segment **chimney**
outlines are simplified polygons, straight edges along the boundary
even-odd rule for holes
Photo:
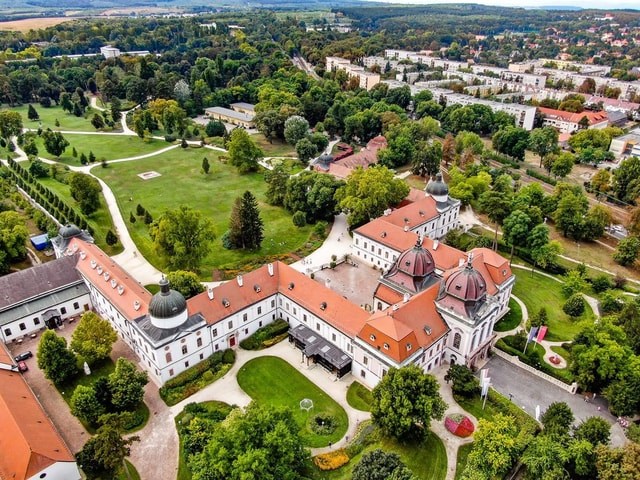
[[[236,277],[238,285],[241,287],[243,286],[243,279],[242,275],[239,275]]]
[[[407,303],[409,301],[410,297],[411,296],[407,293],[404,293],[403,298],[403,303]]]
[[[208,287],[207,292],[209,299],[212,300],[214,299],[214,292],[213,287]]]
[[[433,249],[434,251],[437,250],[437,249],[439,245],[439,240],[434,240],[433,243]]]
[[[270,264],[267,264],[268,272],[270,276],[273,276],[274,274],[273,264],[272,263],[268,263]]]

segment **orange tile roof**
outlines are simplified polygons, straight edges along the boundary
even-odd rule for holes
[[[77,253],[78,257],[77,268],[83,276],[87,278],[122,314],[126,319],[130,320],[146,314],[152,295],[145,288],[132,278],[129,274],[98,247],[94,244],[85,242],[75,238],[70,245],[73,249],[74,243],[78,245]],[[139,302],[140,308],[136,310],[134,302]],[[105,273],[108,273],[108,280],[105,280]],[[101,267],[102,272],[98,273]]]
[[[356,229],[355,232],[374,241],[389,247],[399,252],[401,252],[413,247],[417,239],[417,234],[410,231],[405,232],[403,228],[396,226],[385,221],[385,216],[376,219]]]
[[[568,122],[579,123],[582,118],[586,116],[589,122],[589,125],[594,125],[608,120],[608,115],[606,111],[593,112],[591,111],[585,111],[578,113],[564,111],[542,107],[538,107],[539,111],[546,117],[556,117]]]
[[[0,452],[0,479],[25,479],[30,478],[50,466],[58,462],[76,462],[74,457],[58,433],[20,373],[0,369]],[[4,350],[3,359],[7,353],[3,344],[0,349]]]
[[[419,189],[412,187],[411,186],[409,193],[406,198],[403,202],[407,202],[406,204],[410,203],[417,202],[425,198],[425,193],[424,189]],[[400,204],[404,206],[402,203]]]
[[[392,288],[384,284],[379,283],[374,293],[374,297],[379,299],[390,305],[401,302],[404,296]]]
[[[432,197],[423,197],[423,198],[415,202],[409,204],[401,208],[394,210],[388,215],[382,217],[387,222],[403,228],[407,224],[411,230],[438,217],[438,212],[436,208],[436,200]]]
[[[487,248],[476,248],[470,251],[474,254],[473,266],[482,273],[486,280],[491,279],[491,282],[487,281],[487,285],[499,285],[505,282],[513,275],[508,260],[492,250]],[[482,264],[486,270],[488,277],[482,269],[477,268],[480,264],[476,264],[476,258],[482,261]]]
[[[282,293],[291,300],[352,338],[361,329],[369,315],[368,313],[342,296],[281,262],[274,262],[273,267],[273,276],[269,275],[268,269],[266,265],[243,276],[241,288],[236,280],[225,283],[213,289],[214,299],[210,300],[207,291],[187,301],[190,314],[200,312],[209,324],[214,324],[253,303],[278,293]],[[223,297],[229,301],[229,307],[224,307],[222,303]],[[254,285],[260,285],[260,293],[255,292]],[[327,304],[323,310],[323,303]]]
[[[435,302],[439,289],[439,282],[413,297],[407,303],[398,303],[395,311],[393,306],[373,314],[357,336],[362,340],[399,363],[415,353],[418,347],[428,348],[449,331],[448,327],[436,310]],[[426,327],[430,328],[430,333],[427,333]],[[373,333],[375,340],[371,340]],[[384,348],[386,343],[389,348]],[[409,349],[407,344],[411,344]]]

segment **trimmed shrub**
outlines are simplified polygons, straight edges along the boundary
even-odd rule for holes
[[[610,289],[615,285],[613,283],[608,274],[603,274],[598,276],[592,280],[592,287],[596,293],[601,293]]]
[[[343,466],[348,463],[350,459],[345,449],[343,448],[336,450],[332,451],[322,454],[318,455],[313,459],[314,463],[320,470],[324,471],[328,471],[337,469]]]
[[[584,313],[585,309],[585,301],[581,294],[573,294],[562,307],[564,312],[568,315],[572,317],[578,317]]]
[[[289,324],[283,319],[278,319],[264,326],[259,329],[252,335],[248,338],[240,342],[240,347],[246,350],[257,350],[271,346],[285,338],[288,334]]]
[[[333,433],[338,426],[338,422],[336,420],[334,416],[328,414],[322,413],[313,416],[309,421],[309,426],[311,430],[315,433],[319,435],[329,435]]]
[[[233,364],[235,361],[235,351],[231,349],[228,349],[224,351],[222,359],[222,363],[229,365]]]

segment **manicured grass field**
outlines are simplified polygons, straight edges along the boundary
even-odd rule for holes
[[[459,480],[465,467],[467,462],[467,458],[473,447],[473,443],[469,443],[460,446],[458,450],[457,456],[456,469],[455,480]]]
[[[519,304],[513,299],[509,299],[509,305],[510,311],[494,326],[494,330],[498,332],[502,332],[511,330],[515,328],[519,325],[522,320],[522,310]]]
[[[514,295],[521,299],[526,306],[530,317],[538,313],[541,307],[545,306],[548,316],[548,330],[545,339],[551,341],[570,341],[580,330],[580,322],[587,319],[594,320],[595,316],[588,303],[584,314],[576,319],[572,319],[561,310],[566,300],[560,290],[562,284],[536,272],[532,278],[530,272],[518,269],[516,281],[513,291]]]
[[[349,387],[347,391],[347,401],[350,406],[361,411],[370,411],[370,407],[373,400],[371,389],[370,390],[355,380]]]
[[[81,166],[80,157],[83,152],[88,157],[92,151],[99,163],[101,158],[105,158],[107,161],[124,158],[134,157],[155,152],[169,146],[169,144],[161,140],[152,139],[147,142],[136,136],[106,134],[102,135],[74,134],[63,134],[64,138],[69,141],[69,145],[61,156],[59,162],[73,166]],[[41,138],[38,138],[36,142],[39,152],[40,157],[48,158],[52,160],[56,160],[53,156],[48,153],[45,148]],[[72,156],[74,146],[77,152],[77,158]]]
[[[28,109],[28,104],[11,109],[18,112],[22,115],[24,128],[33,129],[37,130],[38,128],[65,131],[92,132],[96,131],[90,121],[95,111],[88,107],[84,116],[78,117],[65,111],[59,106],[53,106],[46,109],[38,104],[32,104],[39,115],[39,120],[29,120],[27,115]],[[57,119],[60,125],[59,127],[55,125]]]
[[[297,153],[294,147],[281,140],[275,139],[271,143],[260,133],[251,135],[251,137],[254,141],[264,152],[264,157],[297,157]]]
[[[174,209],[182,205],[188,205],[200,211],[214,222],[217,232],[217,236],[210,253],[201,265],[202,278],[209,280],[212,269],[234,267],[243,262],[265,256],[284,254],[300,249],[309,238],[312,230],[311,226],[300,228],[293,226],[291,216],[281,208],[266,204],[264,194],[267,186],[261,172],[239,176],[234,166],[218,162],[219,152],[208,149],[184,149],[178,148],[157,156],[135,161],[109,164],[108,168],[94,167],[91,172],[104,180],[113,191],[123,216],[128,223],[130,211],[135,215],[137,204],[141,204],[156,219],[168,208]],[[261,249],[256,251],[228,250],[223,248],[220,238],[228,228],[230,212],[235,200],[247,190],[251,191],[258,201],[264,228],[264,239]],[[130,233],[141,253],[158,268],[164,268],[163,260],[154,252],[147,225],[139,217],[134,224],[127,223]],[[144,181],[136,175],[151,170],[159,172],[162,176]],[[206,155],[212,167],[208,175],[200,173],[202,160]]]
[[[106,236],[108,231],[111,230],[116,234],[111,216],[106,206],[105,199],[101,196],[101,205],[99,209],[90,216],[86,217],[89,224],[93,229],[95,243],[106,253],[110,255],[114,255],[122,252],[122,246],[119,242],[113,246],[106,245]],[[71,196],[69,186],[51,178],[42,178],[37,180],[55,193],[76,211],[80,214],[80,209],[75,201]]]
[[[445,447],[441,439],[431,432],[424,441],[418,444],[412,443],[400,443],[394,439],[386,438],[381,439],[368,446],[360,453],[354,457],[342,468],[332,471],[321,471],[316,468],[310,473],[310,477],[315,480],[350,480],[354,469],[361,459],[363,454],[372,450],[379,448],[387,452],[395,452],[400,456],[402,461],[419,480],[445,480],[447,470],[447,459]]]
[[[313,383],[282,359],[276,357],[266,356],[254,359],[246,363],[237,374],[238,383],[245,392],[260,404],[285,406],[291,409],[295,419],[301,429],[301,434],[306,446],[315,447],[323,447],[331,443],[335,443],[344,436],[348,427],[348,418],[345,410]],[[329,435],[318,435],[309,428],[309,423],[317,414],[327,414],[333,416],[338,425],[335,431]],[[312,399],[314,406],[309,412],[300,409],[300,401],[305,398]]]

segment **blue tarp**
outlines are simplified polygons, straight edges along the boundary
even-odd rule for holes
[[[49,245],[49,239],[48,234],[41,234],[43,235],[34,236],[30,238],[30,240],[33,246],[38,250],[42,250],[46,249]]]

